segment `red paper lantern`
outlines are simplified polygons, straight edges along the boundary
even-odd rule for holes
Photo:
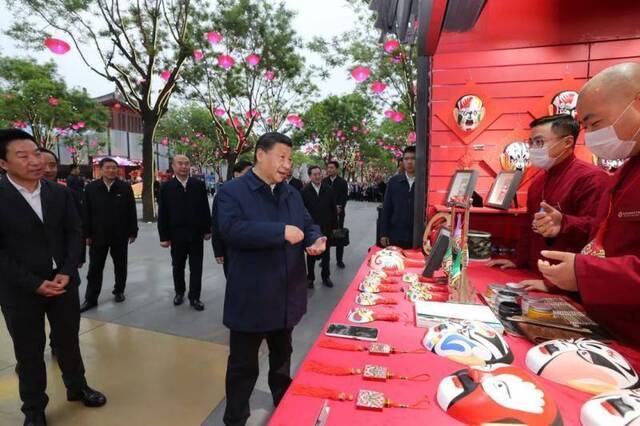
[[[201,61],[204,57],[204,52],[203,54],[202,50],[194,50],[193,55],[195,61]]]
[[[366,67],[360,66],[355,68],[351,71],[351,73],[352,77],[358,82],[362,82],[369,78],[370,74],[370,69]]]
[[[47,38],[44,40],[44,44],[52,53],[60,55],[66,54],[70,49],[70,45],[64,41],[59,39],[53,38]]]
[[[383,93],[387,87],[387,84],[384,83],[380,81],[376,81],[371,84],[371,89],[374,93],[379,94]]]
[[[214,45],[219,43],[223,40],[223,35],[219,32],[208,32],[205,34],[207,39],[210,43]]]
[[[260,63],[261,59],[262,58],[258,55],[256,54],[252,54],[248,56],[245,59],[249,66],[254,67],[255,67]]]
[[[400,44],[399,41],[392,39],[384,43],[384,48],[385,52],[389,53],[393,53],[394,52],[400,48]]]
[[[218,55],[218,66],[219,66],[224,69],[227,70],[231,68],[235,65],[235,61],[231,56],[222,54],[224,55]]]

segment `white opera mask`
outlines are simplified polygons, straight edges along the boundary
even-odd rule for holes
[[[485,108],[481,99],[477,95],[469,94],[461,97],[456,103],[453,111],[454,117],[459,128],[466,132],[470,132],[476,129],[485,116]]]
[[[503,169],[507,171],[524,170],[528,167],[530,158],[529,147],[527,143],[520,141],[514,141],[506,146],[501,157]]]
[[[551,115],[565,114],[570,115],[575,118],[576,114],[576,107],[578,99],[578,93],[574,91],[563,91],[557,94],[553,99],[549,109]]]
[[[370,267],[375,270],[381,270],[385,269],[394,270],[404,270],[404,261],[403,256],[399,253],[395,251],[383,249],[376,253],[371,257],[370,263]]]
[[[598,426],[602,425],[613,426],[640,426],[640,391],[636,390],[622,390],[618,391],[599,395],[586,402],[582,407],[580,417],[581,422],[583,426]]]
[[[588,339],[558,339],[545,342],[530,349],[527,354],[526,364],[529,369],[540,376],[585,392],[596,394],[613,391],[619,389],[632,389],[640,386],[640,379],[637,373],[625,358],[620,354],[599,341]]]

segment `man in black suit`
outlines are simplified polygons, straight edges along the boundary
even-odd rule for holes
[[[286,180],[285,180],[288,184],[292,186],[299,191],[302,191],[303,185],[302,181],[299,179],[293,176],[293,167],[289,172]]]
[[[87,286],[84,303],[81,307],[81,313],[97,306],[102,286],[104,267],[107,255],[110,251],[114,265],[115,279],[114,295],[116,303],[124,302],[125,298],[124,293],[126,285],[128,256],[128,244],[132,244],[137,237],[138,230],[135,200],[131,185],[119,179],[117,174],[118,166],[115,160],[107,157],[102,159],[99,164],[101,170],[102,178],[93,181],[85,187],[85,206],[84,233],[86,244],[90,246],[89,253],[90,262],[87,278]]]
[[[406,146],[403,153],[402,166],[403,172],[392,177],[389,180],[384,199],[380,225],[380,244],[384,247],[391,245],[406,248],[413,248],[413,219],[415,168],[415,146]]]
[[[308,173],[311,181],[303,188],[302,193],[303,201],[315,224],[319,226],[323,235],[330,236],[337,223],[337,203],[333,190],[326,184],[322,182],[322,172],[319,166],[309,166]],[[330,278],[330,250],[325,250],[321,256],[321,276],[324,285],[331,288],[333,284]],[[308,287],[313,289],[315,278],[315,263],[319,256],[312,256],[307,253],[307,273]]]
[[[338,175],[340,166],[337,161],[330,161],[326,166],[327,176],[323,181],[323,182],[332,188],[335,195],[338,207],[338,214],[337,229],[341,229],[344,227],[345,213],[348,196],[348,185],[345,179],[344,179]],[[345,265],[343,261],[344,246],[340,245],[336,245],[336,254],[337,266],[340,268],[345,268]]]
[[[82,401],[86,406],[97,407],[106,404],[106,397],[87,385],[78,339],[80,322],[78,288],[79,279],[77,269],[81,236],[78,213],[71,192],[63,186],[44,180],[41,154],[32,136],[19,129],[2,129],[0,133],[0,165],[8,174],[0,180],[0,307],[13,342],[15,356],[19,366],[19,389],[26,425],[46,425],[45,410],[48,400],[46,393],[46,367],[44,362],[45,334],[45,314],[51,327],[51,335],[66,388],[68,401]]]
[[[80,169],[79,165],[73,165],[70,171],[70,173],[66,180],[67,187],[75,191],[81,192],[84,190],[85,182],[84,178],[81,176]]]
[[[204,310],[204,304],[200,301],[203,259],[203,240],[211,239],[211,217],[209,208],[207,190],[203,181],[190,177],[191,162],[186,155],[175,155],[172,162],[174,177],[162,185],[159,195],[158,212],[158,228],[160,239],[160,245],[165,248],[171,248],[171,253],[175,294],[174,305],[179,307],[184,301],[184,294],[186,289],[185,276],[185,269],[187,258],[189,259],[190,278],[188,298],[192,307],[199,312]]]

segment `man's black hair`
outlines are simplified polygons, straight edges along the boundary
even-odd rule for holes
[[[39,152],[49,154],[53,156],[57,164],[59,164],[59,159],[57,155],[52,151],[48,149],[41,147],[37,149]],[[78,167],[80,166],[76,166],[74,167]]]
[[[35,138],[30,134],[23,130],[19,129],[11,128],[5,129],[0,129],[0,159],[6,160],[8,147],[11,142],[18,140],[23,140],[25,139],[30,140],[36,143]]]
[[[411,146],[406,146],[403,151],[403,154],[412,153],[415,155],[416,151],[416,147],[413,145],[409,145]]]
[[[340,165],[338,161],[334,160],[327,162],[327,166],[332,165],[334,165],[338,170],[340,167]]]
[[[569,114],[559,114],[555,115],[540,117],[532,121],[529,125],[532,130],[535,127],[551,123],[551,131],[557,136],[562,137],[572,135],[574,140],[574,145],[577,140],[580,130],[579,122]]]
[[[116,166],[118,165],[117,161],[114,159],[110,157],[104,157],[106,158],[101,159],[99,163],[99,167],[102,168],[106,163],[110,162],[116,164]]]
[[[312,171],[315,169],[320,169],[321,171],[321,168],[317,165],[312,165],[308,167],[308,175],[310,176]]]
[[[235,164],[232,170],[234,174],[235,173],[242,173],[247,167],[251,167],[253,165],[250,161],[244,160],[240,160],[235,163]]]
[[[258,140],[256,144],[254,156],[254,161],[258,160],[257,159],[257,154],[258,148],[266,152],[270,151],[277,144],[283,144],[289,147],[293,146],[291,139],[285,135],[278,132],[269,132],[262,135]]]

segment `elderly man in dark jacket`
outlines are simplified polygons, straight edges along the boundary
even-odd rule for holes
[[[336,197],[331,187],[322,182],[322,172],[319,166],[309,166],[308,173],[311,180],[302,190],[302,195],[305,206],[315,222],[320,228],[322,232],[325,236],[330,236],[332,232],[337,226],[337,204]],[[333,287],[333,283],[330,278],[330,250],[325,250],[321,257],[321,275],[324,286]],[[315,278],[315,267],[317,256],[307,255],[307,271],[308,287],[313,289]]]
[[[110,253],[114,263],[115,283],[113,293],[117,303],[123,302],[125,298],[124,293],[126,285],[128,256],[128,244],[132,244],[137,237],[138,230],[135,200],[131,185],[118,178],[118,165],[115,160],[107,157],[100,161],[100,167],[103,178],[95,180],[85,187],[85,218],[83,222],[86,244],[90,246],[89,253],[90,263],[87,278],[87,289],[85,295],[85,300],[81,308],[82,313],[97,306],[103,279],[103,271],[108,253]]]
[[[227,407],[223,419],[226,425],[244,425],[250,415],[249,400],[258,376],[258,350],[265,338],[269,348],[269,384],[275,406],[279,403],[290,383],[290,359],[292,351],[292,331],[306,311],[307,293],[304,254],[319,255],[326,249],[326,241],[305,208],[300,193],[284,182],[291,167],[292,141],[280,133],[266,133],[257,141],[255,156],[257,161],[254,168],[246,174],[223,185],[218,195],[217,215],[219,228],[227,250],[228,271],[223,323],[230,329],[230,350],[226,380]]]
[[[402,164],[405,172],[393,176],[389,181],[385,194],[382,213],[380,242],[383,247],[390,245],[398,246],[404,248],[411,248],[413,244],[413,219],[415,167],[415,146],[407,146],[404,151]]]

